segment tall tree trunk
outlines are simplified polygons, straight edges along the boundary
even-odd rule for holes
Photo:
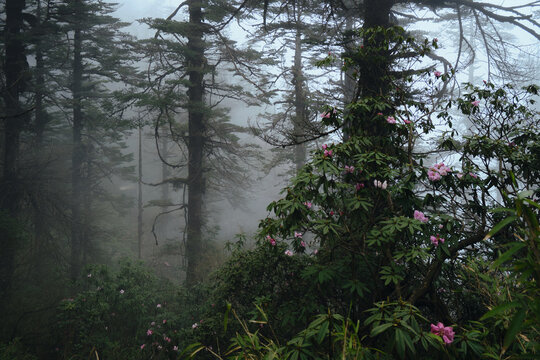
[[[203,21],[201,4],[200,0],[189,0],[189,20],[191,28],[188,37],[188,51],[187,56],[189,72],[189,88],[187,92],[189,99],[188,109],[189,117],[188,168],[188,213],[187,234],[186,255],[188,263],[186,275],[186,286],[193,286],[201,281],[204,273],[201,260],[202,246],[202,209],[204,186],[203,161],[204,143],[204,87],[203,83],[204,67],[204,61]]]
[[[4,72],[5,76],[5,88],[2,95],[4,100],[5,112],[4,116],[2,140],[3,144],[3,166],[1,170],[0,195],[0,211],[4,212],[1,216],[10,216],[16,220],[20,198],[20,185],[18,179],[19,138],[27,117],[23,113],[20,101],[20,95],[23,91],[25,74],[27,65],[24,44],[21,38],[21,34],[23,26],[23,11],[26,5],[24,0],[6,0],[5,9],[6,9],[4,34],[5,44]],[[8,228],[0,234],[0,309],[4,309],[4,305],[10,290],[12,281],[16,243],[15,232],[11,230],[11,234],[6,234]]]
[[[45,66],[43,56],[43,17],[42,4],[41,0],[37,0],[35,33],[36,39],[35,46],[36,62],[34,74],[35,78],[35,100],[34,123],[33,129],[35,136],[35,155],[39,165],[42,165],[43,143],[43,134],[48,119],[43,103],[45,87],[45,80],[44,76],[45,70]],[[38,181],[38,188],[34,193],[33,205],[34,239],[33,251],[35,255],[33,261],[35,274],[38,275],[44,271],[44,243],[47,236],[47,228],[46,217],[44,217],[41,199],[38,198],[39,194],[45,193],[47,185],[43,178]]]
[[[45,68],[43,56],[43,43],[42,38],[43,34],[42,21],[42,12],[41,1],[37,0],[37,4],[36,19],[37,17],[36,30],[36,55],[35,78],[35,109],[34,128],[36,139],[36,147],[39,151],[43,141],[43,134],[47,120],[47,116],[43,106],[44,92],[45,88],[44,69]]]
[[[138,243],[138,258],[142,260],[142,246],[143,224],[143,212],[142,189],[142,124],[139,123],[138,134],[138,229],[137,233]]]
[[[81,211],[82,193],[82,166],[84,159],[84,151],[82,141],[83,118],[82,109],[82,78],[83,74],[82,51],[82,37],[81,30],[76,23],[74,34],[74,48],[72,89],[73,103],[73,126],[72,133],[73,137],[72,164],[72,202],[71,206],[72,212],[71,245],[71,276],[73,280],[80,274],[81,268],[82,245],[83,230],[82,228],[83,224]]]
[[[366,34],[362,40],[365,51],[370,51],[371,56],[365,57],[359,67],[359,78],[356,98],[361,98],[365,99],[382,97],[387,95],[391,84],[388,75],[390,64],[389,50],[383,34],[377,33],[376,35]],[[393,0],[364,0],[364,22],[363,26],[364,30],[380,28],[388,28],[390,25],[390,11],[393,4]],[[374,141],[374,146],[382,151],[394,151],[385,146],[384,139],[388,134],[389,130],[385,123],[372,114],[363,114],[357,117],[355,122],[350,129],[351,133],[360,131],[363,135],[374,136],[380,141]],[[371,121],[366,121],[365,118],[371,118]]]
[[[346,106],[352,102],[354,98],[355,92],[355,85],[354,74],[355,70],[353,67],[349,67],[342,76],[344,76],[342,89],[343,95],[343,107],[346,112]],[[345,22],[345,33],[344,46],[346,53],[351,53],[354,51],[355,45],[352,34],[353,32],[353,20],[351,16],[347,16]],[[343,127],[343,137],[344,141],[348,141],[351,131],[351,124],[349,121],[345,121]]]
[[[368,37],[364,37],[363,44],[366,47],[379,48],[377,56],[371,56],[368,63],[361,67],[360,72],[360,81],[359,85],[362,96],[377,96],[386,94],[389,86],[389,82],[385,78],[389,69],[390,61],[389,57],[387,56],[388,50],[383,47],[383,36],[378,36],[373,39],[368,39]],[[367,29],[380,27],[387,28],[390,26],[390,11],[394,1],[392,0],[364,0],[364,23],[363,28]]]
[[[295,111],[295,116],[293,124],[294,127],[293,132],[296,142],[300,139],[301,134],[305,133],[305,128],[307,123],[306,114],[306,99],[304,87],[304,79],[302,69],[302,53],[301,34],[300,21],[301,15],[297,9],[297,26],[295,40],[295,52],[293,72],[293,83],[295,87],[294,99]],[[305,163],[306,153],[305,143],[296,144],[294,150],[294,160],[296,168],[297,174]]]

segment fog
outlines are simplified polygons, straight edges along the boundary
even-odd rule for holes
[[[346,358],[470,358],[537,354],[539,341],[531,302],[538,293],[537,203],[540,192],[538,99],[540,74],[539,1],[401,1],[380,0],[308,1],[38,0],[5,0],[0,3],[0,240],[0,359],[219,359],[232,358],[321,359]]]

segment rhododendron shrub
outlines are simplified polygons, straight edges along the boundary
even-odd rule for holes
[[[357,326],[354,331],[360,341],[353,349],[384,358],[428,358],[448,356],[452,358],[480,357],[484,351],[501,351],[500,344],[478,320],[493,306],[475,280],[465,276],[471,266],[480,266],[479,276],[486,272],[477,259],[494,259],[497,255],[502,235],[485,240],[485,235],[500,219],[500,213],[489,210],[513,204],[505,195],[516,164],[529,163],[532,167],[516,169],[516,191],[526,188],[538,189],[540,175],[538,122],[524,104],[536,88],[527,88],[522,99],[486,83],[483,88],[467,87],[471,91],[456,101],[449,101],[444,108],[427,108],[424,100],[407,97],[398,81],[390,80],[389,92],[375,96],[362,96],[342,109],[336,107],[331,118],[321,118],[328,127],[346,127],[347,137],[312,152],[312,158],[283,191],[283,198],[268,205],[271,216],[261,222],[259,249],[280,258],[303,259],[303,268],[293,272],[303,280],[294,283],[294,291],[303,294],[298,298],[287,298],[285,293],[267,293],[268,299],[261,308],[268,316],[263,322],[274,327],[271,344],[288,342],[318,352],[324,341],[347,343],[347,335],[322,331],[316,341],[306,343],[307,330],[305,320],[317,316],[308,310],[326,309],[327,315],[338,314]],[[431,118],[443,120],[449,131],[432,151],[438,159],[426,158],[426,151],[418,152],[414,144],[428,139],[434,127]],[[400,29],[380,30],[395,51],[406,51],[414,40],[405,37]],[[277,315],[281,305],[311,302],[301,318],[288,318],[286,327]],[[459,134],[452,126],[451,107],[461,110],[461,116],[477,126],[475,134]],[[365,49],[361,47],[353,58],[344,58],[348,66],[362,61]],[[261,264],[260,277],[270,276],[276,269]],[[296,329],[298,337],[281,338],[282,331],[288,333]],[[415,46],[425,52],[430,51],[428,42]],[[501,121],[508,121],[508,126],[500,128]],[[275,240],[276,244],[269,243],[267,236]],[[299,350],[290,350],[300,358]]]

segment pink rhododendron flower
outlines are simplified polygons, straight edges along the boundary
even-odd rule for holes
[[[476,101],[472,101],[471,103],[474,107],[478,107],[480,103],[480,101],[478,100],[474,100]]]
[[[403,119],[404,123],[407,124],[411,124],[412,122],[411,121],[407,119]]]
[[[93,277],[92,276],[92,274],[90,273],[86,276],[89,278]]]
[[[313,252],[314,255],[317,255],[318,253],[318,249],[315,249]]]
[[[126,292],[122,289],[118,292],[120,292],[120,294],[124,294]]]
[[[306,246],[306,244],[303,240],[302,242],[301,240],[300,245],[305,248]]]
[[[157,304],[156,306],[157,308],[161,308],[163,306],[161,304]]]
[[[388,116],[386,120],[387,122],[391,124],[395,124],[396,122],[395,118],[391,116]]]
[[[152,321],[151,324],[151,326],[155,326],[156,322],[155,324],[155,321]]]
[[[440,237],[438,233],[436,236],[430,236],[430,239],[433,245],[438,246],[439,242],[444,243],[445,241],[445,239]]]
[[[196,329],[198,327],[198,323],[194,323],[192,326],[192,329]]]
[[[327,157],[331,157],[332,155],[332,150],[324,150],[324,156]]]
[[[437,172],[430,170],[428,170],[428,177],[430,181],[436,181],[440,180],[441,176],[441,174]]]
[[[416,210],[414,212],[414,219],[415,219],[424,223],[428,222],[428,218],[425,216],[423,212]]]
[[[428,171],[428,177],[430,181],[436,181],[440,180],[441,176],[445,176],[449,174],[448,173],[452,171],[451,168],[450,168],[443,163],[441,162],[442,163],[434,164]]]
[[[471,172],[469,172],[469,175],[474,178],[476,179],[478,176],[475,174]]]
[[[323,144],[322,147],[323,150],[326,150],[327,148],[327,144]]]
[[[274,239],[268,235],[267,234],[266,238],[270,243],[273,246],[277,245],[276,244],[276,243],[275,239]]]
[[[441,77],[442,73],[439,71],[435,71],[434,74],[436,78],[437,78]]]
[[[153,331],[150,329],[148,329],[146,333],[148,337],[149,336],[153,334]]]
[[[285,253],[285,255],[289,256],[293,256],[293,252],[291,250],[287,250],[283,253]]]
[[[330,112],[324,112],[323,114],[322,112],[321,118],[330,118],[331,114]]]
[[[431,324],[431,333],[442,337],[445,344],[447,345],[453,342],[454,340],[454,336],[455,334],[452,327],[446,327],[440,322],[436,324],[438,325]]]
[[[458,179],[462,180],[461,179],[463,178],[464,174],[462,173],[458,173],[457,175]]]
[[[166,324],[167,320],[165,318],[163,321],[163,324]]]
[[[348,173],[353,173],[355,168],[353,167],[355,166],[351,166],[345,165],[345,172]]]
[[[304,206],[305,204],[309,210],[310,208],[311,210],[312,204],[311,202],[304,202]]]
[[[295,230],[294,235],[294,237],[297,238],[302,238],[302,233],[296,232]]]
[[[378,112],[377,114],[378,116],[382,116],[384,114],[382,112]]]
[[[174,345],[176,346],[173,346],[173,351],[178,351],[178,346]]]
[[[334,211],[330,211],[329,214],[331,216],[335,215],[334,214]]]
[[[146,344],[142,344],[140,347],[141,351],[142,350],[145,348]]]
[[[363,188],[364,188],[364,184],[362,183],[357,183],[356,186],[355,185],[357,191]]]
[[[438,226],[440,230],[441,229],[444,227],[443,224],[439,224]]]

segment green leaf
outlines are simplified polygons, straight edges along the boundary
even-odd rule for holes
[[[493,229],[485,236],[483,240],[486,240],[490,238],[495,234],[498,232],[507,225],[517,219],[517,216],[513,215],[503,220],[493,227]]]
[[[321,327],[318,332],[316,339],[319,344],[321,344],[328,333],[329,323],[330,322],[327,321],[323,322]]]
[[[381,325],[380,325],[373,328],[370,335],[373,337],[383,332],[389,328],[394,324],[392,323],[386,323]]]
[[[395,332],[395,337],[396,349],[398,353],[399,357],[403,359],[405,356],[405,346],[404,335],[401,329],[397,328]]]
[[[502,264],[509,260],[515,253],[527,245],[524,243],[514,243],[514,246],[500,256],[496,261],[492,263],[491,267],[494,269],[498,267]]]
[[[506,333],[504,337],[503,344],[503,349],[506,350],[512,343],[516,336],[520,330],[526,315],[526,307],[521,307],[514,316]]]
[[[521,305],[517,302],[510,302],[512,303],[508,303],[500,305],[496,307],[489,311],[480,318],[481,321],[485,320],[492,317],[499,315],[499,314],[508,310],[514,308],[519,305]]]
[[[224,330],[227,331],[228,321],[229,313],[231,309],[231,303],[227,303],[227,308],[224,317]]]

